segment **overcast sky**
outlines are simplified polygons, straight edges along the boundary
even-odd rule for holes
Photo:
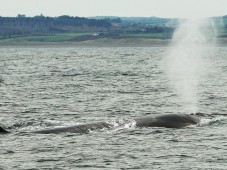
[[[167,17],[171,18],[174,17],[180,18],[203,17],[218,16],[227,15],[227,0],[0,0],[0,16],[17,16],[17,14],[24,14],[27,16],[33,16],[42,14],[45,16],[58,16],[62,15],[79,16],[85,16],[83,17],[92,16],[141,16],[150,17],[148,16]]]

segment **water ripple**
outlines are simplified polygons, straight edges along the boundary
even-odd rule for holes
[[[212,114],[217,118],[204,120],[199,126],[188,127],[181,129],[149,128],[136,128],[132,119],[149,114],[172,113],[182,113],[183,104],[170,85],[161,64],[168,48],[164,47],[140,48],[16,48],[0,48],[0,92],[1,126],[13,130],[13,134],[0,136],[0,144],[1,148],[0,155],[1,162],[0,169],[76,169],[80,168],[93,169],[225,169],[227,165],[225,160],[227,156],[226,143],[226,130],[227,122],[225,118],[227,113],[226,100],[227,83],[226,68],[227,59],[226,55],[227,47],[217,48],[217,54],[207,57],[209,65],[207,72],[202,78],[201,82],[198,86],[198,95],[199,111]],[[96,131],[86,134],[35,135],[26,132],[39,129],[74,125],[101,121],[107,121],[113,124],[114,128],[109,130]]]

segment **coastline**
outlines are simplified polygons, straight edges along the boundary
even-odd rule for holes
[[[21,46],[26,47],[33,46],[58,46],[56,47],[63,46],[82,47],[140,47],[159,46],[167,46],[170,44],[171,40],[154,39],[142,38],[131,38],[117,39],[107,38],[103,38],[101,39],[90,40],[82,41],[52,41],[48,42],[36,41],[0,41],[0,47]]]
[[[171,39],[164,40],[162,39],[139,38],[126,38],[118,39],[106,38],[102,38],[100,39],[81,41],[51,41],[47,42],[39,41],[4,41],[0,40],[0,47],[47,47],[45,46],[52,47],[60,47],[58,46],[67,47],[164,47],[171,46]],[[218,38],[215,42],[215,46],[221,46],[219,47],[226,46],[227,44],[227,38]],[[212,44],[213,46],[213,43],[209,43]]]

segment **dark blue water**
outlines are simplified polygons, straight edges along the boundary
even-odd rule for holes
[[[0,125],[14,133],[0,136],[0,169],[108,169],[227,169],[227,137],[226,133],[227,123],[225,116],[217,116],[213,119],[204,119],[200,125],[179,129],[151,128],[136,128],[131,120],[136,117],[166,113],[184,113],[184,103],[179,102],[179,97],[171,86],[162,64],[168,50],[168,47],[125,48],[13,48],[8,47],[0,49],[0,110],[1,118]],[[198,82],[198,111],[213,114],[227,114],[227,47],[217,47],[214,54],[207,54],[203,61],[208,64],[204,75]],[[70,133],[43,135],[26,133],[33,130],[94,122],[107,121],[116,124],[116,128],[109,130],[93,131],[88,134],[70,134]],[[121,121],[124,126],[118,126]]]

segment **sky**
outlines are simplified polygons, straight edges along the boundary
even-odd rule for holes
[[[227,15],[227,0],[0,0],[0,16],[16,16],[19,14],[23,14],[27,16],[35,16],[41,14],[45,16],[58,16],[65,15],[86,17],[93,16],[110,16],[133,17],[150,17],[152,16],[170,18],[191,18],[219,16]]]

